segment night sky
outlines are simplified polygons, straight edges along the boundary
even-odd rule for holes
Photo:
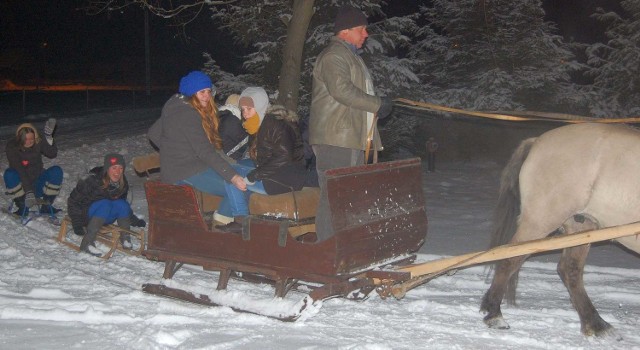
[[[83,1],[17,0],[2,0],[0,6],[2,39],[0,43],[0,80],[7,79],[25,83],[29,81],[102,81],[143,84],[145,76],[144,11],[138,7],[130,6],[125,10],[90,16],[76,8]],[[150,55],[152,84],[175,84],[180,77],[190,70],[201,68],[204,62],[201,52],[219,52],[218,60],[224,60],[224,69],[236,69],[240,61],[226,45],[224,53],[219,47],[220,36],[205,10],[202,16],[185,28],[186,36],[168,20],[150,15]],[[13,62],[13,68],[8,70],[6,62]]]
[[[123,11],[116,11],[95,16],[88,16],[77,8],[84,1],[16,0],[2,0],[0,4],[0,25],[2,36],[0,43],[0,80],[7,79],[20,83],[55,81],[109,82],[135,84],[143,84],[145,76],[144,47],[144,17],[142,9],[132,6]],[[223,69],[235,71],[241,63],[240,55],[231,48],[229,39],[216,29],[206,9],[197,20],[187,26],[185,30],[187,39],[167,20],[150,15],[151,79],[155,85],[174,84],[185,72],[202,67],[204,60],[201,52],[211,52]],[[544,6],[550,20],[556,22],[561,33],[565,38],[584,42],[600,39],[602,28],[589,16],[598,5],[610,9],[618,9],[619,1],[603,0],[544,0]],[[390,1],[395,11],[401,11],[421,1]]]

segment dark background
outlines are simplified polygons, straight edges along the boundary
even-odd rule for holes
[[[144,12],[140,7],[132,6],[123,9],[88,17],[80,8],[84,1],[16,0],[3,0],[0,5],[0,26],[2,37],[0,44],[0,80],[8,79],[19,84],[27,84],[70,81],[90,83],[145,84]],[[222,68],[235,73],[241,67],[242,48],[235,47],[229,37],[215,28],[214,22],[210,19],[209,10],[205,8],[197,19],[184,27],[176,27],[172,21],[149,14],[151,79],[152,85],[175,85],[181,76],[191,70],[201,68],[204,62],[203,52],[210,52]],[[556,23],[560,33],[568,40],[591,42],[604,40],[602,26],[589,17],[598,6],[615,10],[619,9],[619,1],[605,0],[547,0],[543,2],[549,20]],[[420,4],[428,2],[415,1],[389,1],[389,12],[400,14],[415,11]]]

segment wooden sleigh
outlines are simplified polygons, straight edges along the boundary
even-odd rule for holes
[[[327,185],[335,235],[321,242],[316,242],[316,233],[308,231],[313,227],[313,219],[299,213],[292,215],[282,213],[252,214],[247,217],[242,234],[224,233],[211,228],[204,219],[194,191],[191,187],[171,185],[147,180],[145,187],[149,208],[149,222],[147,247],[142,254],[148,258],[166,263],[163,278],[170,280],[183,264],[200,266],[205,270],[219,272],[216,290],[227,289],[231,277],[239,275],[274,284],[276,297],[284,297],[293,287],[302,283],[312,290],[299,309],[289,314],[266,315],[283,320],[296,320],[310,303],[334,296],[350,297],[367,294],[374,289],[370,277],[376,274],[375,270],[382,266],[413,261],[413,255],[426,240],[427,220],[422,185],[422,169],[419,158],[327,171]],[[207,305],[217,305],[208,296],[170,287],[164,284],[147,284],[142,287],[145,292],[176,298]],[[399,273],[394,278],[398,279],[400,275],[409,277],[409,273]],[[368,278],[353,279],[366,273]],[[296,194],[285,194],[294,199]],[[270,198],[272,202],[279,202],[274,198]]]

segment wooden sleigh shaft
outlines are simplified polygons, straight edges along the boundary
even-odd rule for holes
[[[565,235],[554,236],[536,240],[503,245],[484,251],[470,253],[436,260],[428,262],[398,267],[394,272],[400,272],[409,273],[412,278],[408,281],[396,284],[379,280],[378,283],[386,286],[380,289],[379,293],[384,296],[392,295],[398,299],[403,298],[407,291],[429,281],[431,279],[451,270],[490,262],[494,262],[519,256],[535,254],[568,248],[640,234],[640,221],[629,224]]]

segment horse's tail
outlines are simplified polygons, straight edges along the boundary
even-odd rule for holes
[[[500,187],[498,201],[494,214],[493,223],[493,230],[490,244],[490,248],[509,243],[516,231],[518,218],[520,214],[520,200],[519,177],[521,168],[536,138],[530,138],[521,142],[519,146],[512,155],[507,165],[504,169],[501,175]],[[506,300],[510,303],[515,303],[515,295],[518,279],[518,272],[515,272],[509,280],[505,294]]]

